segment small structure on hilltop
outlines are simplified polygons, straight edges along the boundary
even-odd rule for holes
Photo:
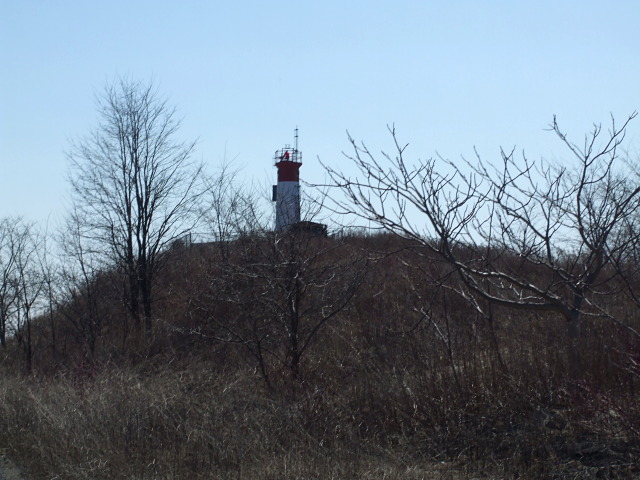
[[[308,221],[301,222],[301,213],[299,171],[302,164],[302,154],[298,148],[298,127],[294,134],[294,146],[287,145],[283,148],[276,151],[274,158],[277,169],[277,185],[273,186],[272,200],[276,205],[276,213],[275,232],[307,232],[317,235],[327,236],[327,225]]]
[[[301,221],[297,223],[292,225],[289,229],[290,232],[299,233],[297,232],[310,234],[314,236],[321,236],[325,237],[328,236],[328,230],[327,225],[320,223],[308,221]]]

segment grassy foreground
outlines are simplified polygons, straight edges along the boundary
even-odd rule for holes
[[[350,406],[333,404],[319,392],[304,394],[298,401],[276,398],[261,391],[250,375],[220,376],[209,373],[205,365],[178,369],[164,368],[161,372],[121,371],[104,372],[89,380],[59,378],[54,381],[39,381],[35,379],[3,378],[0,394],[0,414],[3,420],[0,441],[12,456],[31,472],[31,478],[111,479],[118,478],[161,479],[197,479],[201,478],[246,479],[368,478],[373,479],[467,478],[455,464],[419,461],[418,446],[411,446],[398,437],[379,443],[362,432],[362,413],[343,411]]]
[[[636,478],[640,473],[637,465],[639,445],[626,412],[597,412],[585,405],[582,412],[542,407],[537,401],[515,393],[488,391],[483,385],[447,398],[442,385],[427,385],[401,371],[369,371],[368,375],[346,374],[341,381],[321,382],[310,388],[299,386],[277,394],[266,392],[253,372],[213,373],[207,364],[187,365],[104,370],[90,374],[59,376],[54,379],[4,377],[0,389],[0,446],[35,479],[112,479],[116,478],[149,479],[405,479],[538,478]],[[638,400],[629,399],[629,405],[608,405],[612,408],[638,409]]]

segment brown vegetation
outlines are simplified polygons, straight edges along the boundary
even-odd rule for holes
[[[640,340],[633,332],[606,318],[586,315],[580,339],[584,374],[578,382],[571,377],[566,353],[568,332],[560,314],[484,306],[476,308],[460,295],[446,263],[417,243],[389,235],[316,238],[294,237],[296,249],[271,234],[240,238],[221,248],[216,244],[175,245],[163,254],[156,284],[153,333],[129,327],[128,312],[114,291],[118,275],[104,271],[54,311],[56,347],[50,349],[51,323],[45,318],[32,322],[33,352],[30,375],[22,374],[24,364],[20,346],[11,338],[2,352],[2,381],[0,385],[0,446],[35,478],[96,479],[130,478],[149,479],[235,478],[244,479],[364,478],[369,479],[478,478],[637,478],[640,455]],[[291,277],[307,290],[298,298],[297,343],[313,333],[308,345],[293,363],[291,319]],[[628,327],[640,329],[636,305],[621,293],[609,302]]]

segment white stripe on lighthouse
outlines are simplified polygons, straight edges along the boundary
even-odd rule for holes
[[[292,225],[300,222],[300,187],[299,182],[291,181],[284,181],[277,184],[276,197],[276,223],[275,230],[279,232],[287,230]]]

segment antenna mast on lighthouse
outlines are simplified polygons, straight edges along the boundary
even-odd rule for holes
[[[272,199],[276,204],[276,219],[275,232],[282,232],[287,231],[293,226],[300,222],[300,195],[299,170],[302,164],[302,155],[298,148],[298,128],[296,127],[294,133],[294,148],[287,144],[284,148],[276,150],[274,158],[277,169],[277,185],[273,185],[273,195]]]

